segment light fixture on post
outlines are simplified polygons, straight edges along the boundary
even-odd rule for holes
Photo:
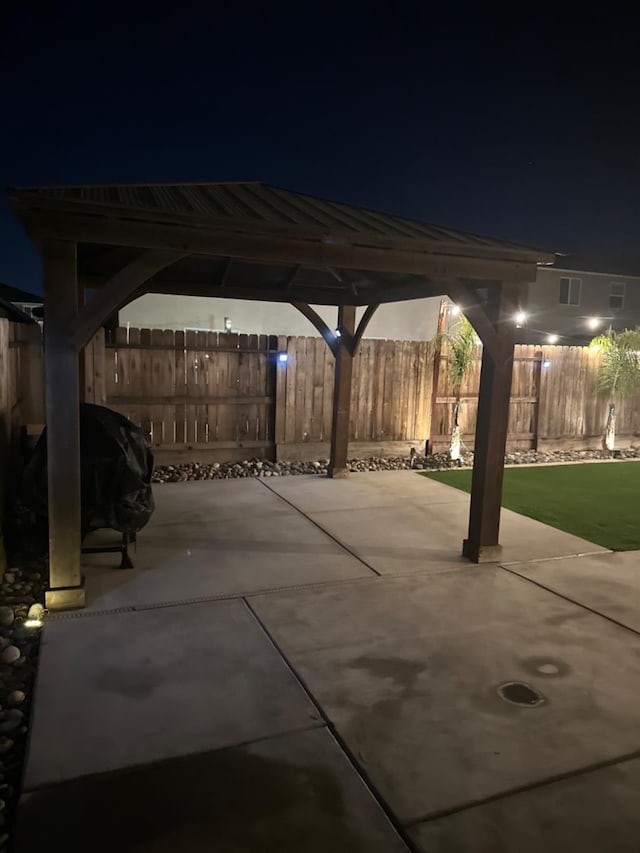
[[[527,319],[527,314],[523,311],[518,311],[515,316],[514,319],[517,327],[519,328],[524,325]]]
[[[461,312],[461,310],[459,306],[451,302],[450,307],[450,312],[452,316],[458,316]]]
[[[224,320],[224,329],[227,334],[231,332],[232,328],[231,318],[229,317],[225,317]]]
[[[558,343],[559,337],[557,334],[553,333],[548,335],[547,339],[547,343],[553,345]]]

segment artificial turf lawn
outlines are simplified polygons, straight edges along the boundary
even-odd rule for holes
[[[518,468],[505,469],[504,477],[503,506],[612,550],[629,550],[640,549],[640,462],[613,462],[604,463]],[[468,492],[471,488],[471,470],[451,471],[425,473],[423,475]]]

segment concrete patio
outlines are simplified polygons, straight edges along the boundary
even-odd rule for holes
[[[112,554],[86,557],[87,611],[55,616],[45,627],[17,850],[26,853],[46,846],[67,851],[323,851],[422,851],[428,853],[636,850],[640,829],[640,586],[638,553],[616,554],[506,510],[503,517],[504,564],[476,566],[458,558],[468,516],[468,495],[407,471],[357,475],[338,481],[315,477],[184,483],[156,488],[157,512],[139,539],[135,570],[117,571]],[[546,699],[537,707],[514,706],[497,696],[498,685],[522,680]]]

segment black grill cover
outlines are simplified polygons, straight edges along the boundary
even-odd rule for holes
[[[80,404],[80,415],[82,518],[82,536],[93,530],[106,527],[123,532],[133,532],[142,529],[150,519],[155,507],[150,483],[153,469],[153,456],[145,442],[142,430],[123,416],[107,408],[91,404]],[[22,491],[24,503],[40,517],[48,517],[46,428],[40,437],[24,470]]]

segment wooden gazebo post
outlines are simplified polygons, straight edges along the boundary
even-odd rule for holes
[[[72,338],[78,313],[78,292],[75,242],[47,241],[42,247],[45,302],[44,344],[45,352],[45,396],[47,431],[47,444],[50,589],[46,592],[46,606],[53,609],[84,607],[85,597],[81,574],[81,502],[79,410],[79,369],[78,352]]]
[[[503,282],[488,288],[487,303],[483,310],[488,326],[481,322],[477,331],[483,341],[483,350],[474,451],[474,460],[468,537],[463,544],[463,555],[477,563],[499,561],[503,549],[499,544],[499,534],[505,453],[508,430],[514,354],[514,313],[518,308],[519,286]],[[472,321],[472,312],[467,312]]]
[[[354,354],[356,307],[352,305],[339,306],[338,315],[338,330],[340,334],[335,353],[335,364],[330,461],[328,473],[330,478],[342,478],[348,475],[347,465],[352,379]]]

